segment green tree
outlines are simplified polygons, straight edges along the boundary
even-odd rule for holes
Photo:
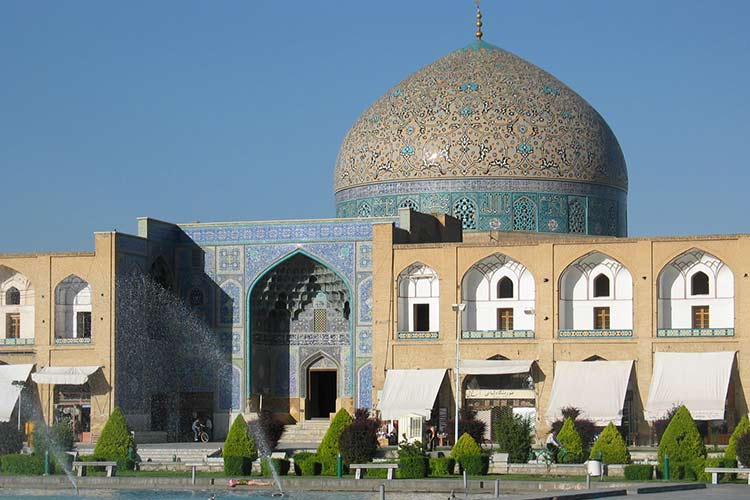
[[[500,451],[509,454],[509,461],[512,463],[526,463],[532,446],[531,425],[529,420],[519,415],[513,415],[512,410],[509,406],[501,408],[498,420],[495,426],[495,437]]]
[[[689,411],[685,406],[681,406],[673,416],[659,443],[658,454],[658,463],[663,463],[665,455],[670,457],[670,463],[675,466],[670,469],[675,471],[674,479],[695,478],[700,474],[706,455],[705,447],[696,425]]]
[[[611,422],[604,430],[594,444],[590,454],[590,459],[598,461],[600,452],[602,456],[601,460],[605,464],[628,464],[631,457],[625,442],[615,425]]]
[[[229,476],[242,475],[249,475],[251,471],[252,463],[257,457],[257,450],[253,439],[248,432],[248,425],[241,414],[236,417],[231,427],[227,436],[222,454],[224,458],[224,468],[225,474]]]
[[[567,416],[557,437],[562,449],[558,454],[558,460],[562,463],[579,463],[583,462],[583,446],[581,437],[576,428],[572,418]]]
[[[737,455],[736,450],[737,440],[744,434],[750,432],[750,422],[747,415],[744,415],[734,429],[724,455],[725,459],[733,460],[737,460]],[[750,464],[742,464],[749,467]]]
[[[481,455],[482,451],[481,448],[471,435],[464,432],[452,448],[450,456],[452,458],[460,463],[463,457],[468,456]]]
[[[115,407],[105,425],[94,449],[94,456],[103,460],[117,461],[120,466],[130,469],[135,465],[130,457],[130,450],[135,448],[135,443],[125,418],[119,407]]]
[[[346,410],[342,408],[335,415],[317,451],[318,458],[322,465],[322,475],[336,475],[336,470],[337,458],[339,451],[339,442],[342,434],[347,427],[352,424],[353,418]]]

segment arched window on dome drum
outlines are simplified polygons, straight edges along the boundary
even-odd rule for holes
[[[608,277],[603,274],[599,274],[594,280],[594,297],[610,297],[610,281]]]
[[[691,281],[691,295],[709,295],[709,279],[707,275],[703,271],[699,271],[692,276]]]
[[[7,290],[5,300],[5,305],[20,305],[20,293],[18,289],[14,287]]]
[[[514,286],[512,280],[506,276],[500,279],[497,286],[497,295],[498,299],[512,299],[514,295]]]

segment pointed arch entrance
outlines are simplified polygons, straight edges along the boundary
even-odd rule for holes
[[[351,321],[352,300],[349,286],[337,272],[313,256],[300,251],[287,257],[270,268],[253,283],[248,296],[248,335],[249,343],[248,394],[263,400],[263,408],[279,413],[288,413],[295,419],[327,417],[330,412],[335,412],[338,398],[347,397],[347,375],[351,369]]]

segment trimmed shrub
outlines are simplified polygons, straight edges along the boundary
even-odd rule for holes
[[[630,454],[624,440],[614,424],[610,423],[604,430],[593,446],[589,458],[593,460],[599,460],[599,455],[601,452],[601,459],[604,464],[626,464],[630,462]]]
[[[261,475],[266,476],[273,476],[272,469],[271,471],[270,463],[272,463],[274,468],[278,474],[278,475],[283,476],[287,475],[290,469],[290,461],[285,459],[273,458],[263,457],[260,464],[261,466]]]
[[[397,473],[399,478],[408,479],[419,479],[427,477],[429,469],[429,462],[427,457],[423,456],[406,456],[399,458],[399,468]]]
[[[451,458],[447,457],[440,457],[436,458],[429,458],[429,464],[430,476],[439,477],[452,475],[455,467],[455,460]]]
[[[455,444],[451,451],[450,457],[460,463],[461,463],[463,457],[467,456],[480,455],[482,454],[482,450],[473,437],[467,433],[464,433]]]
[[[133,469],[135,464],[131,456],[131,449],[135,451],[135,444],[133,436],[130,431],[126,420],[119,407],[115,407],[105,425],[95,447],[93,454],[105,460],[114,461],[118,462],[118,467],[122,467],[129,470]]]
[[[0,457],[0,465],[3,475],[42,475],[44,472],[44,459],[43,455],[35,454],[28,455],[20,454],[8,454]]]
[[[341,409],[334,417],[322,441],[317,450],[317,454],[322,465],[322,475],[336,475],[337,459],[339,451],[339,441],[343,432],[353,421],[352,417],[345,409]]]
[[[741,435],[735,442],[736,457],[736,461],[740,462],[743,465],[747,466],[747,464],[750,464],[750,430]]]
[[[294,455],[294,473],[299,476],[301,475],[308,476],[320,475],[321,471],[321,464],[318,459],[317,454],[312,452],[299,452]]]
[[[499,418],[495,426],[495,439],[499,446],[500,451],[509,454],[509,462],[514,463],[526,463],[532,447],[532,429],[529,420],[518,415],[513,415],[512,408],[507,406],[501,408]]]
[[[366,478],[371,479],[387,479],[388,469],[368,469],[363,471]],[[397,469],[394,473],[394,477],[399,478],[401,477]],[[399,463],[391,461],[389,462],[379,462],[382,463]]]
[[[624,469],[624,475],[625,479],[630,480],[642,481],[649,480],[653,479],[653,466],[646,464],[632,464],[630,465],[626,465]]]
[[[551,423],[551,429],[554,434],[558,435],[564,424],[566,418],[572,418],[576,430],[581,438],[585,457],[587,452],[593,444],[594,438],[600,428],[591,420],[581,417],[581,410],[573,406],[561,408],[562,418]]]
[[[378,448],[377,431],[380,426],[380,420],[369,418],[369,410],[360,410],[355,411],[355,418],[351,425],[345,428],[339,439],[339,447],[343,462],[348,465],[354,463],[366,463],[372,461]]]
[[[483,421],[476,418],[477,412],[467,407],[460,408],[459,419],[459,435],[468,434],[478,443],[484,442],[484,437],[486,430],[486,423]],[[455,430],[455,419],[450,419],[447,423],[446,429],[450,438],[453,438],[454,428]]]
[[[262,410],[257,420],[250,422],[249,429],[252,436],[262,435],[266,440],[270,451],[275,449],[285,430],[284,423],[274,418],[272,413],[267,410]]]
[[[750,422],[747,415],[744,415],[735,427],[730,437],[728,445],[725,451],[725,458],[739,461],[743,465],[750,466],[750,463],[744,462],[740,459],[738,459],[736,451],[736,443],[740,436],[746,433],[750,433]]]
[[[481,454],[477,455],[464,455],[459,462],[461,471],[466,471],[468,475],[485,475],[488,473],[489,463],[489,457],[485,454]]]
[[[231,476],[244,475],[250,475],[253,460],[257,459],[257,452],[254,441],[249,434],[247,424],[242,415],[240,413],[236,418],[231,427],[227,436],[222,454],[224,458],[224,469],[225,475]]]
[[[696,471],[700,466],[700,461],[706,457],[706,450],[694,420],[685,406],[681,406],[674,415],[666,429],[659,444],[658,453],[658,464],[663,464],[665,454],[670,457],[670,479],[695,479],[697,475]]]
[[[655,443],[660,443],[663,435],[672,418],[679,408],[679,406],[673,406],[667,413],[663,418],[657,419],[652,422],[652,428],[654,433],[655,439]]]
[[[558,453],[558,461],[561,463],[582,463],[584,455],[583,450],[582,440],[577,430],[571,417],[566,417],[563,425],[557,437],[562,449]]]
[[[23,445],[23,433],[18,431],[16,423],[8,422],[0,422],[0,455],[15,454],[21,451]]]

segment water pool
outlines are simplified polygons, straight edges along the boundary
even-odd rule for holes
[[[81,490],[77,497],[73,491],[59,490],[43,490],[15,489],[13,490],[3,490],[0,494],[0,498],[5,499],[30,500],[82,500],[104,498],[116,500],[145,500],[149,499],[164,500],[207,500],[213,497],[217,500],[227,500],[245,498],[256,500],[278,500],[278,497],[273,497],[272,492],[266,491],[261,492],[236,490],[202,490],[192,491],[188,490],[176,491],[152,490],[105,490],[93,489]],[[294,500],[377,500],[379,496],[377,492],[313,492],[293,491],[285,494],[284,498]],[[406,499],[428,499],[439,498],[444,500],[447,495],[393,493],[386,494],[387,500]]]

